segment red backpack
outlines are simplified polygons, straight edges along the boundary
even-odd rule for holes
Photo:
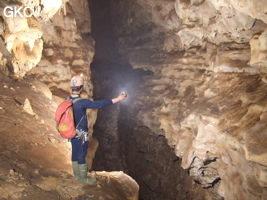
[[[80,100],[81,100],[81,98],[77,98],[74,100],[73,101],[68,98],[58,105],[55,115],[56,127],[59,133],[63,138],[70,139],[76,136],[76,129],[74,121],[73,106],[74,103]]]

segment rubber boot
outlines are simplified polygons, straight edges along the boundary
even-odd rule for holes
[[[90,184],[88,185],[94,184],[98,181],[97,180],[96,178],[91,178],[87,177],[88,170],[87,165],[88,164],[78,164],[79,168],[79,173],[80,177],[79,182],[83,184]]]
[[[78,181],[79,181],[80,177],[79,172],[79,166],[77,161],[73,161],[72,163],[72,167],[75,180]]]

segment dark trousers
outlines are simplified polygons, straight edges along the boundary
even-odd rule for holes
[[[84,142],[84,144],[82,144],[82,139],[74,138],[75,139],[71,139],[72,149],[72,161],[78,161],[78,164],[85,164],[86,162],[85,157],[86,159],[87,154],[87,150],[89,145],[89,142],[87,141]]]

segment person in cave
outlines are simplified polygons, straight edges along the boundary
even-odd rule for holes
[[[72,155],[71,157],[74,176],[76,180],[84,184],[93,184],[97,182],[96,178],[91,178],[87,177],[88,169],[86,162],[87,150],[89,145],[88,128],[88,124],[86,114],[86,109],[99,109],[109,105],[111,105],[126,99],[126,93],[121,93],[117,98],[109,99],[111,100],[106,100],[92,101],[88,99],[83,99],[79,97],[83,89],[84,79],[80,76],[75,76],[71,78],[71,89],[72,93],[68,98],[74,102],[73,104],[74,116],[74,120],[76,128],[77,133],[75,137],[70,140],[72,147]]]

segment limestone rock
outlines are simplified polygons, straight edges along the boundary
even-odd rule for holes
[[[89,66],[92,61],[94,54],[94,41],[89,34],[91,29],[90,24],[89,9],[87,1],[83,0],[78,1],[70,0],[72,1],[65,2],[56,14],[48,21],[42,22],[42,28],[44,31],[44,52],[41,60],[36,67],[30,73],[34,75],[47,84],[49,88],[53,91],[53,93],[63,98],[67,96],[69,92],[69,84],[70,78],[74,75],[84,74],[85,84],[84,86],[85,90],[85,95],[91,97],[92,95],[92,85],[89,78],[90,74]],[[86,38],[83,38],[82,34],[88,34]]]
[[[113,171],[115,172],[97,172],[95,176],[101,179],[101,177],[105,179],[109,178],[108,179],[108,183],[111,184],[114,180],[122,185],[123,185],[123,190],[125,193],[125,199],[130,200],[138,200],[138,195],[139,187],[135,180],[134,180],[129,176],[121,171],[116,171],[118,172]]]
[[[250,41],[251,51],[251,56],[250,65],[255,66],[265,66],[267,62],[266,52],[267,48],[266,44],[267,42],[267,31],[265,30],[264,32],[259,35],[255,35]]]
[[[9,4],[9,2],[4,2],[1,6],[0,11],[3,22],[1,19],[2,29],[1,34],[4,41],[6,50],[10,52],[10,54],[14,54],[11,59],[8,54],[3,60],[8,60],[2,64],[6,64],[10,63],[11,66],[5,67],[1,70],[8,74],[14,75],[21,78],[29,71],[37,65],[41,59],[42,55],[43,45],[43,39],[42,41],[43,31],[40,22],[44,21],[50,18],[55,14],[62,4],[62,0],[54,1],[49,0],[47,1],[43,1],[41,5],[38,1],[26,1],[22,0],[20,1],[16,1]],[[7,6],[13,6],[12,8],[16,7],[17,9],[21,7],[30,7],[32,12],[34,9],[33,16],[28,16],[22,15],[21,17],[17,16],[11,17],[5,16],[4,9]]]
[[[34,115],[34,113],[30,103],[29,99],[25,99],[25,101],[23,105],[23,109],[29,114],[32,115]]]
[[[4,42],[5,40],[7,50],[11,53],[11,52],[15,54],[12,60],[13,70],[14,74],[20,77],[24,76],[25,73],[31,69],[36,66],[36,64],[40,61],[41,57],[43,42],[41,38],[42,36],[42,32],[41,28],[39,24],[35,19],[19,18],[14,18],[4,18],[7,25],[7,28],[3,34]]]
[[[249,50],[248,43],[255,34],[261,34],[266,28],[266,23],[263,23],[266,18],[262,13],[266,12],[264,6],[256,1],[252,1],[247,4],[243,1],[238,1],[238,3],[234,3],[227,0],[223,1],[215,1],[211,0],[203,1],[188,1],[176,0],[175,2],[165,1],[162,8],[162,1],[149,1],[145,2],[135,1],[131,4],[126,5],[119,1],[115,4],[119,8],[128,8],[125,13],[112,14],[115,30],[119,36],[118,45],[121,51],[135,68],[139,68],[150,69],[152,72],[154,64],[170,63],[174,62],[181,67],[196,67],[213,68],[213,63],[217,62],[213,55],[220,54],[231,53],[235,55],[242,54],[246,48]],[[238,61],[232,59],[240,59],[236,57],[224,60],[221,66],[231,66]],[[244,69],[249,60],[250,52],[244,54],[242,60]],[[242,71],[239,65],[234,71]],[[205,53],[206,48],[210,54]],[[214,44],[211,50],[208,49]],[[245,69],[249,71],[254,69]],[[125,18],[123,22],[120,21]],[[229,44],[228,46],[223,44]]]

